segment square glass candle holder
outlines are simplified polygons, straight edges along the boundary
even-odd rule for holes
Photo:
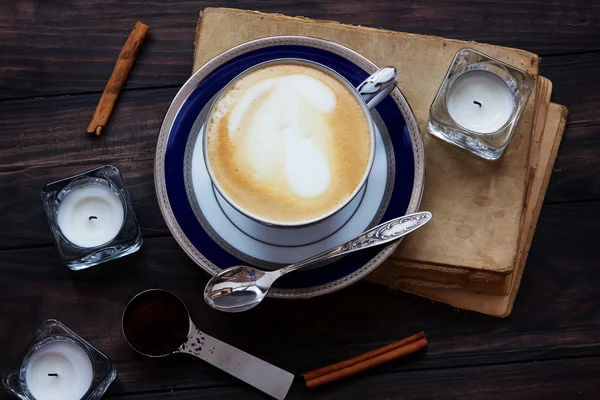
[[[141,230],[137,222],[128,192],[120,172],[115,166],[105,165],[77,175],[47,184],[42,191],[42,202],[61,261],[71,270],[80,270],[130,254],[138,250],[142,244]]]
[[[534,86],[534,79],[527,73],[472,49],[461,49],[456,54],[430,108],[428,129],[431,134],[443,140],[456,145],[488,160],[495,160],[500,157],[509,143],[532,90]]]
[[[23,400],[36,400],[32,392],[38,391],[43,388],[47,392],[45,379],[63,379],[63,383],[54,385],[54,390],[66,390],[72,393],[78,387],[86,393],[80,399],[91,400],[100,399],[114,380],[117,374],[117,370],[112,362],[108,357],[57,320],[49,319],[44,321],[19,357],[4,374],[3,379],[4,386],[10,393]],[[65,364],[72,363],[71,367],[77,367],[78,371],[67,371],[63,376],[49,377],[40,376],[40,372],[50,371],[54,366],[58,372]],[[51,398],[61,398],[63,393],[54,393],[54,397],[49,393],[45,393]],[[37,371],[27,372],[30,366]],[[89,381],[89,388],[85,391],[87,386]]]

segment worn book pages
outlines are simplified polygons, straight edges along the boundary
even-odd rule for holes
[[[479,312],[497,317],[507,317],[512,310],[521,280],[545,194],[549,181],[565,127],[568,112],[566,108],[553,102],[550,106],[543,133],[540,140],[539,156],[530,186],[524,217],[524,233],[520,239],[517,266],[510,278],[510,289],[507,295],[493,295],[475,292],[463,289],[449,289],[431,288],[407,284],[399,285],[399,288],[405,291],[449,304],[456,307]]]
[[[252,39],[277,35],[305,35],[331,40],[351,48],[380,66],[391,65],[398,69],[399,86],[414,111],[424,135],[426,166],[425,189],[421,209],[433,211],[434,219],[428,225],[407,237],[398,249],[397,258],[437,268],[464,268],[510,274],[515,262],[525,194],[534,107],[531,96],[512,140],[503,157],[495,163],[486,162],[426,134],[429,107],[455,53],[463,47],[471,47],[524,70],[536,78],[539,62],[537,55],[521,50],[484,44],[346,25],[328,21],[320,21],[232,9],[208,8],[201,14],[196,31],[194,70],[218,54],[234,46]]]
[[[365,279],[391,287],[408,284],[418,286],[432,288],[461,288],[489,294],[508,294],[510,287],[511,275],[489,271],[471,270],[473,269],[440,266],[436,268],[422,263],[416,263],[392,257]],[[535,111],[533,127],[533,135],[530,147],[528,182],[532,182],[534,173],[540,161],[541,139],[548,113],[552,89],[552,83],[546,78],[538,76],[535,93]],[[525,234],[522,224],[521,235]],[[530,190],[528,196],[532,195]]]

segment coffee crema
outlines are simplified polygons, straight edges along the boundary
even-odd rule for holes
[[[219,97],[207,122],[207,156],[213,175],[222,189],[237,205],[251,214],[271,221],[293,223],[311,220],[329,213],[347,200],[362,180],[370,158],[371,143],[369,122],[358,100],[348,87],[329,74],[313,67],[295,64],[275,64],[260,68],[243,75]]]

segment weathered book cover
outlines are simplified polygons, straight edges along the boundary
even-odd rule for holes
[[[551,103],[541,141],[538,162],[531,181],[530,195],[527,200],[524,216],[524,235],[520,238],[519,250],[516,267],[510,277],[510,287],[508,293],[504,295],[493,295],[482,293],[476,293],[470,290],[460,289],[448,289],[430,288],[408,284],[398,287],[403,290],[449,304],[456,307],[479,312],[498,317],[506,317],[511,313],[518,291],[522,276],[545,195],[564,130],[568,111],[564,106]]]
[[[482,293],[501,295],[509,293],[510,289],[511,274],[502,274],[497,272],[476,270],[465,268],[451,268],[442,266],[434,267],[420,263],[416,263],[393,257],[366,278],[371,281],[393,287],[409,285],[431,288],[457,288],[468,289]],[[527,194],[528,198],[532,195],[531,190],[535,172],[540,162],[541,154],[541,141],[549,111],[552,88],[552,83],[546,78],[538,76],[535,92],[535,110],[527,179],[529,190]],[[521,238],[528,233],[527,228],[521,224]]]

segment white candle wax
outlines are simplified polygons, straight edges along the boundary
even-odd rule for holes
[[[77,345],[64,341],[59,341],[44,345],[31,356],[26,366],[25,381],[29,392],[38,400],[80,400],[90,387],[93,379],[93,368],[92,363],[87,353]]]
[[[74,188],[62,199],[57,216],[57,223],[64,236],[73,243],[82,247],[92,247],[99,246],[112,240],[120,231],[124,218],[124,209],[120,198],[109,188],[101,184],[89,184]]]
[[[476,70],[465,73],[457,78],[447,91],[447,106],[449,114],[458,124],[472,131],[480,133],[492,133],[503,127],[510,118],[514,107],[513,97],[509,88],[503,80],[491,72]]]

